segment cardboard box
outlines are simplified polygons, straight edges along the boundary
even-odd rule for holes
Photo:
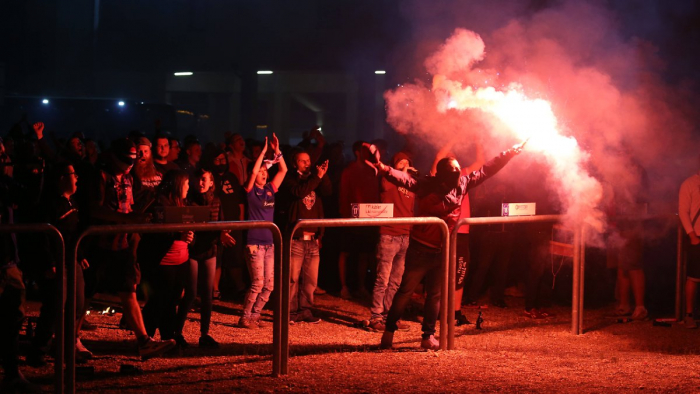
[[[536,214],[536,203],[533,202],[529,203],[502,203],[502,216],[532,216]]]
[[[361,204],[352,203],[352,217],[357,218],[393,218],[393,203]]]

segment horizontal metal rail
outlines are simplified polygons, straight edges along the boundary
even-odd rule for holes
[[[79,237],[76,243],[75,248],[77,259],[77,251],[84,238],[91,235],[106,234],[135,233],[155,233],[193,231],[213,231],[236,230],[265,229],[271,230],[275,247],[275,269],[276,287],[281,288],[282,254],[283,244],[282,235],[279,229],[274,223],[265,221],[224,221],[220,222],[173,224],[127,224],[92,226],[86,229]],[[69,282],[68,313],[71,318],[68,323],[69,332],[73,332],[73,341],[75,341],[75,297],[76,293],[75,282],[75,270],[78,262],[74,259],[72,269],[68,271]],[[280,316],[281,309],[280,296],[273,308],[273,344],[280,344],[281,325]],[[69,386],[67,392],[75,393],[75,351],[74,347],[67,353],[68,377]],[[281,357],[279,345],[273,345],[273,375],[277,377],[280,373]]]
[[[441,304],[446,305],[449,286],[447,273],[449,269],[449,228],[443,220],[436,217],[414,217],[410,218],[388,218],[366,219],[357,218],[349,219],[305,219],[296,221],[289,233],[285,235],[285,257],[283,285],[280,293],[283,298],[282,315],[282,374],[288,374],[289,340],[289,315],[290,280],[291,242],[294,234],[301,229],[319,227],[373,227],[389,225],[439,225],[442,233],[442,266],[445,274],[442,283]],[[447,349],[447,314],[445,308],[440,308],[440,349]]]
[[[57,228],[50,224],[2,224],[0,227],[0,233],[45,233],[54,238],[58,247],[58,259],[56,273],[57,277],[56,302],[58,304],[58,319],[56,329],[57,352],[54,367],[54,371],[55,385],[54,389],[56,393],[63,393],[64,387],[63,363],[65,347],[64,332],[64,325],[65,317],[64,306],[66,301],[65,284],[66,279],[65,274],[65,248],[63,236]]]
[[[513,224],[532,223],[555,222],[559,222],[565,217],[562,215],[540,215],[538,216],[502,217],[479,217],[463,218],[458,221],[451,233],[450,252],[451,260],[456,263],[457,257],[457,235],[460,228],[465,225]],[[456,265],[451,263],[449,273],[449,281],[451,288],[447,304],[448,305],[447,312],[450,316],[454,316],[455,310],[455,305],[454,292],[456,281]],[[448,328],[449,334],[449,340],[448,349],[454,349],[455,323],[454,319],[450,319]],[[576,260],[575,265],[579,263]]]

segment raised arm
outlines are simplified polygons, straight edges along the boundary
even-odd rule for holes
[[[278,139],[273,132],[272,140],[270,144],[275,153],[275,158],[279,160],[278,165],[279,165],[279,169],[277,173],[271,182],[275,189],[275,190],[279,190],[288,170],[286,163],[283,157],[279,147],[279,143]]]
[[[261,152],[254,165],[253,170],[251,175],[248,179],[245,189],[246,192],[250,192],[252,189],[256,178],[264,159],[267,149],[267,137],[265,137],[264,145],[263,146]],[[243,171],[247,171],[244,167]]]

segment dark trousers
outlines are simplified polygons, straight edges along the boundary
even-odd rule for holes
[[[529,264],[525,286],[525,309],[539,308],[547,305],[551,301],[552,286],[552,257],[549,243],[551,236],[551,231],[549,232],[540,232],[532,234],[531,249],[529,255]]]
[[[189,274],[189,266],[187,262],[179,265],[160,265],[158,268],[159,276],[153,280],[153,293],[144,307],[143,312],[144,322],[148,336],[154,337],[156,329],[159,329],[161,339],[173,339],[175,335],[177,327],[177,308],[180,303],[182,293],[186,285],[187,278]]]
[[[443,274],[441,257],[442,253],[423,246],[411,239],[407,252],[405,269],[399,289],[396,294],[387,317],[386,331],[393,332],[397,330],[397,324],[409,303],[412,295],[417,286],[424,280],[424,288],[427,294],[424,307],[424,317],[422,327],[424,340],[434,334],[440,307],[441,285]]]
[[[503,299],[505,290],[508,272],[508,268],[511,257],[513,241],[513,234],[509,232],[485,232],[478,235],[474,234],[476,239],[474,261],[476,266],[473,271],[471,285],[468,296],[471,301],[477,300],[486,282],[489,273],[491,273],[490,298],[491,302]]]
[[[22,272],[16,267],[0,268],[0,357],[4,371],[5,379],[13,379],[18,376],[19,333],[24,317],[24,312],[23,305],[26,291],[22,279]]]
[[[59,308],[61,308],[59,295],[57,293],[59,284],[56,277],[49,279],[45,278],[38,281],[41,303],[40,314],[37,322],[35,334],[31,344],[34,351],[40,351],[40,349],[48,345],[56,330]],[[85,311],[85,285],[82,268],[76,268],[76,322],[80,320]]]

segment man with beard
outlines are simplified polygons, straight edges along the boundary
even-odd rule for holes
[[[442,219],[447,223],[449,230],[453,230],[461,214],[461,204],[469,189],[477,186],[495,174],[523,149],[524,142],[502,153],[476,171],[467,175],[462,175],[460,165],[454,157],[447,157],[440,160],[436,168],[436,175],[417,179],[404,172],[383,164],[380,160],[376,147],[372,145],[365,145],[372,154],[370,158],[378,170],[387,180],[416,194],[417,199],[416,216],[434,216]],[[381,348],[388,349],[392,348],[394,332],[398,329],[397,325],[416,287],[423,281],[427,295],[425,300],[421,347],[430,350],[439,350],[439,343],[434,336],[436,323],[440,309],[441,283],[443,276],[441,241],[441,232],[438,225],[414,225],[411,231],[409,245],[406,255],[405,269],[400,287],[395,296],[387,317],[385,330],[381,342]]]
[[[132,250],[134,246],[129,243],[133,238],[126,234],[100,236],[95,257],[90,260],[96,263],[98,272],[97,276],[112,290],[117,291],[121,301],[124,316],[127,324],[137,337],[139,352],[142,358],[146,359],[158,356],[175,346],[175,340],[157,341],[148,336],[136,295],[136,288],[140,281],[141,272]],[[136,149],[132,142],[127,139],[120,139],[113,142],[105,167],[99,171],[90,199],[92,217],[106,224],[131,223],[145,223],[148,219],[147,215],[133,211],[133,180],[130,172],[136,157]]]
[[[170,142],[169,137],[165,134],[159,134],[154,138],[155,148],[152,152],[153,156],[153,162],[156,168],[162,175],[166,174],[169,170],[179,169],[179,166],[173,162],[168,160],[170,152]]]

